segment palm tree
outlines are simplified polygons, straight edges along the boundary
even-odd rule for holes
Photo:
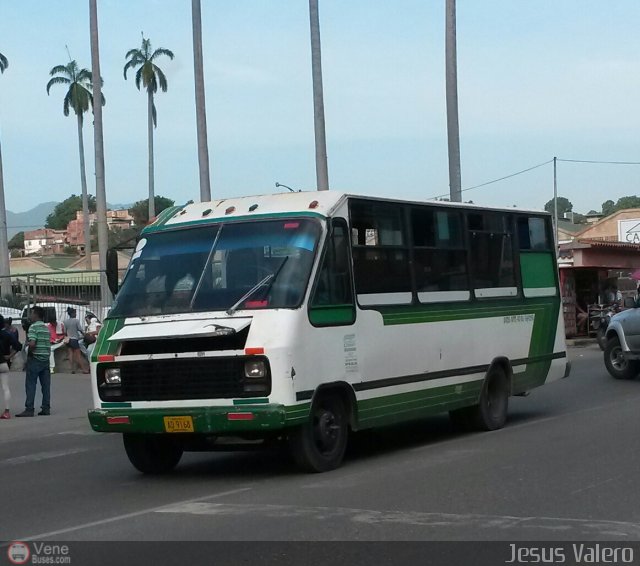
[[[0,294],[4,297],[11,294],[10,266],[9,257],[7,227],[5,199],[3,176],[1,146],[0,149],[0,278]],[[4,55],[0,53],[0,73],[3,73],[8,66],[8,59]]]
[[[159,86],[163,92],[167,92],[168,84],[164,73],[154,62],[161,56],[167,56],[171,61],[174,57],[173,51],[163,48],[158,48],[153,52],[150,39],[145,39],[142,33],[142,43],[140,48],[132,49],[127,52],[125,56],[127,60],[123,70],[125,81],[128,69],[137,69],[134,82],[139,91],[142,85],[147,91],[148,111],[148,142],[149,164],[149,219],[153,218],[155,214],[154,181],[153,140],[153,128],[157,126],[157,115],[154,102],[154,98]]]
[[[91,244],[88,196],[86,177],[83,135],[83,114],[93,107],[92,80],[92,72],[84,68],[80,69],[76,61],[72,60],[66,65],[58,65],[52,68],[50,72],[51,78],[45,87],[48,95],[52,86],[59,84],[68,86],[63,102],[63,114],[68,117],[72,108],[77,119],[82,195],[83,219],[83,237],[85,245],[86,269],[91,269]],[[106,100],[102,96],[102,105],[104,106]]]

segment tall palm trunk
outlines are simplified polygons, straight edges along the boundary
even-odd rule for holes
[[[88,270],[92,269],[91,256],[92,251],[91,248],[90,223],[89,212],[87,183],[86,179],[85,160],[83,137],[83,124],[82,115],[78,113],[77,118],[79,149],[82,196],[83,222],[83,238],[85,246],[85,268]]]
[[[148,207],[149,221],[155,216],[154,173],[153,140],[153,93],[148,90],[148,143],[149,163],[148,167],[149,183],[149,200]]]
[[[204,82],[202,39],[201,4],[200,0],[192,0],[192,22],[194,57],[194,68],[197,134],[198,146],[198,154],[200,185],[200,201],[211,201],[211,196],[208,147],[207,133],[206,110]]]
[[[317,186],[317,190],[329,190],[325,125],[321,57],[321,48],[318,5],[318,0],[309,0],[310,28],[312,67],[315,143]]]
[[[446,28],[445,47],[446,69],[446,99],[449,167],[450,191],[450,200],[456,202],[462,202],[461,187],[461,176],[459,130],[458,107],[457,76],[456,20],[456,0],[446,0]]]
[[[0,147],[0,292],[3,298],[8,295],[12,294],[10,274],[10,267],[7,228],[6,212],[4,186],[3,175],[1,145]]]
[[[89,0],[91,57],[92,65],[92,76],[97,78],[93,82],[93,98],[96,103],[93,108],[94,114],[94,144],[96,191],[96,208],[98,240],[101,298],[101,307],[105,307],[108,303],[109,289],[106,277],[106,261],[108,242],[108,231],[106,221],[106,195],[103,136],[101,75],[100,68],[98,23],[97,8],[97,0]]]

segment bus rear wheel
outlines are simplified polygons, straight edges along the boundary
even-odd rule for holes
[[[172,438],[162,434],[132,434],[123,434],[123,440],[126,453],[132,465],[141,472],[147,474],[161,474],[166,473],[174,469],[181,459],[183,452],[182,446]]]
[[[342,462],[347,444],[349,428],[347,408],[342,397],[334,393],[326,393],[318,397],[313,404],[309,421],[292,431],[289,437],[289,445],[292,456],[297,465],[305,471],[318,473],[332,470],[338,468]]]
[[[509,393],[509,381],[503,369],[499,367],[493,367],[484,380],[478,404],[473,406],[455,410],[450,412],[450,418],[453,426],[458,430],[471,430],[491,431],[500,429],[505,425],[507,417]]]

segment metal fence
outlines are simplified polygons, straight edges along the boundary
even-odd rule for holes
[[[4,308],[22,309],[24,306],[47,302],[57,302],[84,305],[97,315],[103,318],[113,302],[113,296],[108,290],[101,294],[100,276],[102,272],[98,270],[92,271],[80,271],[48,272],[18,274],[10,276],[11,282],[11,296],[2,296],[1,303]],[[0,282],[4,279],[0,277]]]

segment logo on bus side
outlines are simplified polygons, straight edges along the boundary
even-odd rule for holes
[[[535,314],[527,314],[523,315],[511,315],[503,317],[503,323],[505,324],[522,323],[526,323],[533,322],[535,318]]]

